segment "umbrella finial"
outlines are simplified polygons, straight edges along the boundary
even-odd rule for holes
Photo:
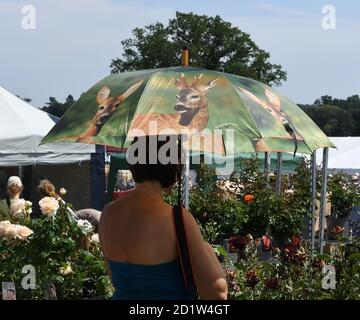
[[[183,46],[182,55],[182,66],[186,66],[185,67],[189,65],[189,57],[188,50],[187,46]]]

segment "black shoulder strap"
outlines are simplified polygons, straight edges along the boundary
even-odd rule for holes
[[[173,211],[174,224],[176,232],[177,242],[177,246],[181,265],[185,286],[190,295],[195,298],[197,295],[197,290],[196,285],[194,279],[189,250],[185,231],[182,210],[182,208],[178,206],[174,206]]]

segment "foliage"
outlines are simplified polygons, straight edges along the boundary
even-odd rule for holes
[[[349,215],[353,207],[360,204],[360,186],[356,184],[351,181],[348,175],[342,172],[341,172],[331,174],[328,183],[328,189],[330,197],[331,204],[331,208],[333,216],[339,218],[345,217]]]
[[[360,99],[359,95],[355,95],[351,96],[346,99],[338,99],[326,95],[317,100],[311,105],[299,105],[325,133],[330,136],[360,136]]]
[[[280,85],[282,81],[286,79],[286,72],[282,70],[281,65],[269,63],[270,54],[257,46],[247,33],[242,32],[239,28],[233,26],[228,22],[222,20],[220,16],[211,17],[197,14],[176,12],[176,18],[170,19],[167,27],[159,22],[149,25],[144,28],[134,28],[133,37],[121,41],[124,52],[122,58],[113,59],[111,65],[112,73],[134,70],[167,67],[179,65],[181,51],[184,45],[189,48],[190,56],[190,65],[239,75],[252,78],[270,85]]]
[[[217,182],[215,173],[213,169],[205,165],[200,165],[200,169],[197,173],[197,178],[198,184],[191,189],[190,198],[190,211],[202,227],[202,229],[205,239],[213,243],[217,242],[222,239],[228,238],[241,232],[243,226],[248,220],[248,215],[246,206],[235,198],[226,194],[220,184]]]
[[[251,158],[243,161],[241,171],[232,175],[230,178],[232,189],[239,201],[244,201],[246,195],[251,194],[254,200],[246,203],[249,219],[241,231],[242,234],[252,233],[257,238],[269,232],[277,239],[288,238],[301,232],[304,226],[304,219],[308,214],[310,203],[309,190],[310,178],[308,173],[308,169],[305,164],[299,167],[292,179],[292,189],[288,189],[290,182],[282,176],[283,191],[279,196],[276,192],[271,178],[268,184],[264,174],[260,169],[260,164],[258,158]]]
[[[283,251],[277,250],[272,259],[265,261],[260,260],[257,253],[258,242],[254,241],[250,243],[239,261],[234,264],[226,255],[224,264],[228,278],[230,299],[247,300],[251,299],[262,300],[271,300],[275,299],[288,300],[356,299],[360,299],[360,243],[358,238],[349,243],[342,241],[334,252],[329,254],[311,256],[311,251],[307,243],[296,250],[283,249]],[[335,267],[336,289],[325,289],[322,285],[325,274],[322,269],[326,265]]]
[[[190,188],[190,200],[189,209],[199,224],[205,240],[211,243],[216,243],[225,238],[229,238],[233,235],[238,234],[242,228],[242,226],[248,219],[246,206],[235,198],[225,192],[223,187],[217,181],[214,169],[201,164],[197,174],[197,185]],[[165,196],[165,201],[172,205],[177,204],[178,195],[177,185],[171,192]]]
[[[310,202],[310,178],[308,162],[297,168],[295,175],[287,179],[282,176],[283,188],[281,195],[277,195],[272,180],[268,184],[265,176],[260,167],[260,160],[255,157],[241,161],[241,171],[232,174],[229,180],[217,180],[214,169],[203,164],[197,172],[197,185],[190,189],[190,211],[198,222],[206,240],[213,243],[232,236],[251,234],[256,237],[260,237],[269,232],[277,241],[283,241],[301,233],[304,227],[305,219],[309,214]],[[171,194],[166,196],[166,201],[171,204],[177,203],[177,187]]]
[[[58,101],[55,97],[50,97],[48,102],[45,104],[47,105],[43,107],[42,110],[48,113],[57,117],[62,117],[64,114],[76,101],[72,95],[68,95],[63,103]]]
[[[25,241],[0,239],[0,281],[15,281],[18,299],[44,299],[45,290],[51,285],[55,286],[58,299],[77,299],[89,297],[108,297],[111,293],[111,287],[109,278],[106,274],[104,262],[98,243],[91,241],[92,232],[86,232],[78,226],[77,222],[69,211],[69,205],[59,200],[60,207],[54,217],[48,217],[44,215],[37,219],[12,218],[16,222],[29,227],[34,233]],[[36,288],[26,290],[22,288],[21,281],[25,275],[21,271],[24,265],[33,265],[36,272]]]

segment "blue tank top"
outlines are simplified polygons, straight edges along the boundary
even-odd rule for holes
[[[108,264],[112,274],[112,280],[115,290],[113,299],[118,300],[187,300],[191,299],[185,287],[179,259],[172,260],[174,261],[153,265],[144,265],[120,262],[108,260]]]

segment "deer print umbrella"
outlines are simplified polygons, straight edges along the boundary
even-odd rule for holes
[[[97,83],[84,94],[79,99],[66,113],[41,142],[67,141],[108,145],[122,148],[127,146],[134,136],[164,134],[191,132],[189,133],[204,137],[188,146],[190,150],[209,151],[230,154],[265,151],[310,153],[319,148],[333,146],[331,142],[317,126],[301,109],[288,99],[273,89],[259,82],[246,78],[224,73],[191,67],[173,67],[169,68],[145,70],[111,75]]]

